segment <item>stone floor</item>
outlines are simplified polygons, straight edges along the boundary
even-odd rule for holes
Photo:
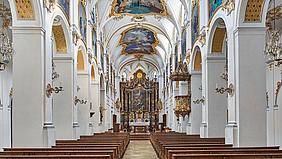
[[[124,155],[123,159],[158,159],[158,158],[149,140],[139,140],[135,141],[130,141],[130,144],[129,144],[127,149]]]

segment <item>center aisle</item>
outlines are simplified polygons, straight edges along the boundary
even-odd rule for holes
[[[127,149],[124,155],[123,159],[158,159],[158,158],[149,140],[140,140],[134,141],[134,140],[129,142],[131,143],[129,144]]]

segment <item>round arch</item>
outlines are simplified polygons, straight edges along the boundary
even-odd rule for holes
[[[202,54],[201,50],[199,46],[196,46],[193,51],[191,65],[191,70],[194,71],[202,71]]]
[[[250,0],[240,0],[237,4],[236,8],[237,7],[238,8],[236,14],[236,26],[250,26],[264,27],[266,22],[267,11],[268,9],[270,0],[266,0],[260,1],[259,2],[258,4],[255,0],[256,6],[256,11],[254,11],[253,16],[259,16],[259,19],[257,20],[246,20],[246,17],[248,17],[248,10],[252,10],[253,5],[251,5],[251,3],[255,3]]]
[[[13,26],[23,26],[21,25],[30,26],[37,26],[42,27],[43,25],[43,5],[43,1],[33,0],[29,0],[24,2],[18,1],[11,1],[9,0],[12,16],[13,22]],[[28,5],[25,7],[28,7],[32,9],[32,15],[31,15],[27,17],[24,16],[24,18],[19,18],[20,15],[17,14],[21,13],[24,14],[22,7],[16,7],[21,5]],[[19,4],[20,3],[22,4]]]
[[[79,44],[75,52],[76,53],[75,55],[76,59],[75,57],[77,63],[76,64],[78,73],[79,72],[87,72],[88,68],[88,65],[86,53],[86,47],[85,49],[84,44],[80,45]],[[80,42],[82,43],[81,40]]]
[[[228,21],[225,16],[219,16],[219,15],[214,17],[211,22],[211,28],[209,32],[208,31],[207,52],[207,56],[209,56],[212,54],[218,53],[222,53],[224,48],[224,40],[227,39],[228,35],[229,35],[231,26],[227,25],[230,23],[227,23]],[[229,45],[225,46],[228,47],[228,46]]]
[[[54,34],[55,42],[62,43],[60,44],[65,45],[65,48],[61,48],[64,54],[70,54],[71,50],[70,52],[71,39],[70,34],[71,36],[71,34],[68,28],[69,28],[69,23],[65,15],[59,7],[56,7],[54,10],[50,19],[50,21],[52,25],[50,25],[48,30],[50,30],[51,35]]]

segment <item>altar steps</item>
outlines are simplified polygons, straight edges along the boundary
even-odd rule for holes
[[[130,133],[130,140],[150,140],[150,133]]]

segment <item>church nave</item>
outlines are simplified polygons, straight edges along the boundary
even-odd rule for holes
[[[282,0],[0,0],[0,158],[85,158],[118,159],[124,158],[199,159],[280,158],[282,148]]]

